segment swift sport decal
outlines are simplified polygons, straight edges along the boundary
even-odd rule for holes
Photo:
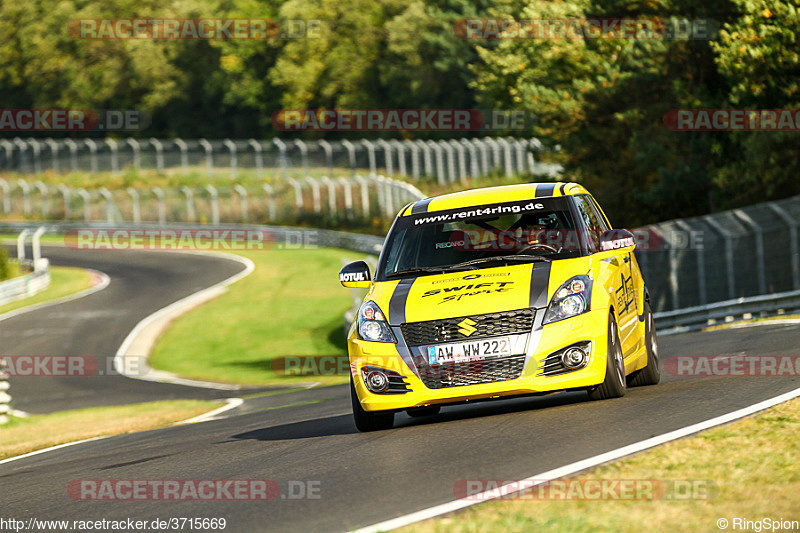
[[[471,283],[438,289],[429,290],[422,294],[422,298],[438,295],[445,295],[439,302],[440,304],[451,301],[459,301],[465,297],[475,296],[481,294],[487,294],[505,292],[512,289],[513,281],[489,281],[480,283]]]

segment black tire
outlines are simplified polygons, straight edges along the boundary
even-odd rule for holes
[[[654,385],[660,383],[661,369],[661,365],[658,350],[658,344],[652,311],[649,302],[646,301],[644,310],[645,332],[645,341],[647,353],[647,366],[644,368],[633,373],[629,378],[629,387]]]
[[[438,415],[442,407],[438,406],[429,406],[425,407],[410,408],[406,411],[409,416],[416,418],[432,416]]]
[[[624,396],[626,392],[626,383],[623,356],[619,337],[619,333],[613,313],[609,313],[608,336],[608,343],[606,359],[606,368],[605,377],[603,383],[587,392],[591,400],[601,400],[620,397]]]
[[[366,432],[390,429],[393,427],[394,419],[394,412],[390,411],[366,411],[362,408],[357,396],[354,385],[352,376],[351,375],[350,384],[351,399],[354,421],[357,429],[362,432]]]

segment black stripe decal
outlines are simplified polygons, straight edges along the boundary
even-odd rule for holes
[[[560,187],[560,193],[563,197],[564,194],[564,190],[565,190],[566,183],[562,183]]]
[[[428,205],[433,198],[427,198],[417,202],[412,206],[411,213],[412,215],[422,213],[426,213],[428,209]]]
[[[530,300],[529,307],[538,309],[546,307],[548,302],[547,299],[551,264],[548,262],[534,263],[532,270],[530,288]]]
[[[536,198],[553,196],[555,188],[558,183],[549,183],[545,184],[539,184],[536,186],[535,197]]]
[[[416,278],[411,278],[409,279],[404,279],[399,282],[390,299],[388,313],[389,325],[399,325],[405,322],[405,309],[408,296],[410,289]]]

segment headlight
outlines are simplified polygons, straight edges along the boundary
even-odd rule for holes
[[[357,329],[359,337],[363,340],[375,342],[396,342],[393,334],[379,307],[372,301],[366,301],[359,309],[357,321]]]
[[[546,324],[575,316],[584,313],[590,309],[592,280],[589,276],[581,275],[572,278],[563,284],[555,293],[548,307],[542,324]]]

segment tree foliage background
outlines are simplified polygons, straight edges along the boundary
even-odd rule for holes
[[[520,134],[536,136],[550,147],[560,147],[553,157],[565,167],[564,178],[584,182],[610,211],[621,215],[616,224],[636,225],[674,217],[692,215],[800,193],[800,132],[673,132],[663,124],[668,110],[686,108],[800,109],[800,2],[796,0],[567,0],[153,0],[0,0],[0,98],[3,108],[137,108],[154,117],[144,137],[252,137],[281,135],[270,127],[271,114],[280,108],[478,108],[527,110],[537,116],[534,126]],[[674,40],[551,40],[537,39],[463,40],[454,30],[454,23],[465,17],[537,18],[613,18],[648,17],[715,20],[721,28],[708,39]],[[189,18],[212,17],[320,20],[323,24],[314,38],[253,40],[164,41],[150,40],[76,40],[66,32],[67,23],[78,18]]]

